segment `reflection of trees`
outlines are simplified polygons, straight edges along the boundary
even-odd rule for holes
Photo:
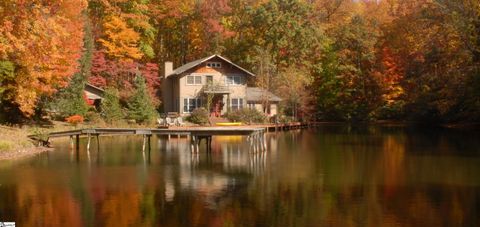
[[[140,217],[140,204],[141,194],[137,191],[110,191],[105,198],[100,204],[99,209],[99,213],[96,215],[103,218],[98,222],[100,226],[140,226],[141,222]]]
[[[21,171],[11,173],[16,187],[0,187],[0,217],[6,209],[23,226],[79,226],[83,225],[104,226],[264,226],[474,226],[480,223],[478,212],[480,180],[477,175],[480,171],[480,161],[478,157],[458,156],[447,151],[459,146],[440,134],[428,143],[428,151],[422,146],[417,146],[417,139],[393,129],[386,130],[368,127],[361,129],[320,128],[320,133],[316,134],[300,131],[281,133],[268,138],[270,150],[265,156],[249,154],[241,147],[242,141],[214,141],[213,154],[200,153],[196,162],[192,164],[191,154],[183,144],[187,140],[175,140],[155,144],[152,150],[152,164],[145,167],[139,158],[138,144],[132,144],[132,151],[117,145],[114,151],[102,153],[101,164],[84,170],[82,166],[62,171],[55,169],[40,171],[38,166],[23,166]],[[5,207],[4,201],[15,205]],[[435,149],[441,150],[440,154],[433,153]]]
[[[19,181],[15,191],[16,195],[16,200],[14,204],[16,207],[16,214],[19,216],[15,220],[19,226],[83,226],[80,214],[80,210],[77,203],[72,196],[71,192],[65,187],[51,187],[52,181],[51,176],[44,175],[42,172],[31,170],[22,171],[21,180]]]

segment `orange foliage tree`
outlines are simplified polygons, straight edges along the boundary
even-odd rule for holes
[[[138,48],[140,36],[136,31],[129,27],[126,22],[117,16],[109,16],[103,25],[104,29],[104,38],[98,39],[104,48],[107,55],[111,57],[126,61],[131,61],[135,59],[141,59],[143,55]]]
[[[31,116],[40,96],[54,93],[57,88],[65,86],[68,78],[76,72],[78,64],[77,60],[80,56],[82,49],[83,27],[82,12],[87,6],[87,0],[73,0],[69,1],[53,0],[48,2],[39,0],[23,1],[6,0],[0,2],[0,61],[13,63],[14,69],[14,77],[8,81],[3,81],[5,92],[1,98],[3,102],[7,102],[15,106],[26,116]]]

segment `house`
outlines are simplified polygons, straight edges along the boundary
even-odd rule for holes
[[[273,94],[262,89],[249,86],[254,80],[255,75],[225,58],[219,55],[213,55],[188,63],[173,70],[173,62],[166,62],[164,75],[162,83],[162,94],[164,109],[165,112],[177,112],[183,115],[188,115],[196,108],[210,106],[209,110],[212,116],[220,116],[229,111],[233,111],[242,108],[255,108],[272,116],[277,114],[278,103],[282,100]],[[262,105],[267,105],[266,109]]]

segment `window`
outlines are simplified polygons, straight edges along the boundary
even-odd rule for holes
[[[207,67],[208,68],[221,68],[221,63],[219,62],[208,62],[206,63]]]
[[[201,85],[202,83],[202,76],[187,76],[187,79],[186,84],[189,85]]]
[[[232,98],[232,100],[231,104],[232,110],[236,110],[244,108],[243,107],[243,99],[239,98]]]
[[[229,85],[241,85],[243,81],[242,82],[243,77],[241,76],[227,76],[226,79],[226,84]]]
[[[201,99],[199,98],[184,98],[184,105],[183,112],[185,113],[189,113],[193,112],[193,110],[201,107]]]

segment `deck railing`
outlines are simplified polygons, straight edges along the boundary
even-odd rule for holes
[[[229,86],[222,84],[206,84],[208,85],[204,85],[202,90],[203,90],[204,93],[208,93],[221,94],[230,93],[230,91]]]

